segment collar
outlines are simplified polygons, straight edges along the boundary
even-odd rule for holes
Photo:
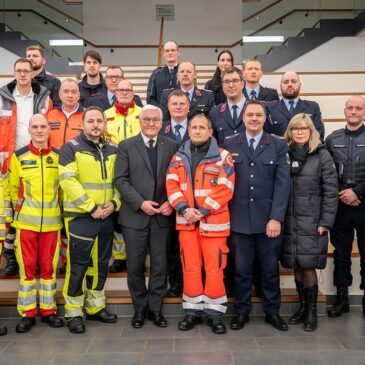
[[[246,92],[249,97],[251,97],[251,92],[254,90],[256,93],[256,97],[258,97],[260,90],[260,85],[257,86],[257,87],[253,89],[246,85],[245,88]]]
[[[121,115],[125,117],[126,117],[130,108],[132,108],[133,109],[135,105],[134,101],[132,99],[132,102],[126,107],[121,106],[118,102],[117,100],[114,104],[116,111],[116,113]]]
[[[255,136],[252,136],[247,133],[247,130],[245,133],[248,144],[249,144],[250,139],[252,138],[256,141],[253,143],[257,144],[261,139],[263,135],[263,131],[261,131],[261,133]]]
[[[183,129],[187,129],[188,122],[187,118],[183,120],[183,121],[179,123],[175,121],[171,118],[171,128],[174,133],[174,128],[177,124],[181,125]]]
[[[350,130],[346,128],[348,127],[345,127],[345,134],[348,135],[357,135],[363,133],[364,129],[365,131],[365,126],[363,123],[359,128],[355,130]]]
[[[290,104],[289,103],[291,100],[294,101],[293,107],[295,108],[299,100],[299,96],[294,99],[288,99],[283,97],[282,99],[289,110],[290,107]]]
[[[240,113],[243,108],[244,105],[246,101],[245,97],[243,96],[241,100],[235,104],[231,103],[227,98],[227,102],[228,106],[230,112],[232,112],[232,107],[233,105],[237,105],[238,107],[238,114]]]
[[[52,148],[50,142],[50,138],[48,141],[47,147],[43,148],[38,148],[33,145],[32,141],[30,142],[29,147],[30,152],[35,155],[40,156],[42,153],[43,157],[44,155],[48,155],[51,152]]]
[[[150,139],[153,139],[154,143],[155,146],[157,142],[158,135],[157,135],[153,138],[152,138],[145,136],[142,132],[140,133],[144,143],[147,147],[149,147],[149,143],[148,143]]]
[[[100,137],[99,142],[100,143],[95,143],[87,138],[83,130],[79,135],[80,139],[84,142],[93,147],[96,148],[96,145],[105,145],[106,143],[106,141],[102,138],[104,137]]]
[[[26,96],[20,94],[18,89],[16,85],[15,88],[13,92],[13,95],[17,97],[32,97],[34,94],[33,90],[32,89],[31,87],[30,90],[30,91],[28,95],[24,95]]]
[[[80,105],[81,107],[80,103],[77,103],[77,105],[75,109],[70,112],[65,111],[63,107],[63,103],[61,106],[61,111],[66,115],[71,115],[75,113],[80,111]]]

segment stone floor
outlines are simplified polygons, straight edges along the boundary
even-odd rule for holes
[[[8,325],[8,335],[0,338],[0,365],[74,365],[78,364],[93,365],[141,364],[156,365],[203,365],[279,364],[283,365],[294,364],[337,364],[346,365],[365,364],[365,321],[359,307],[352,307],[350,313],[338,319],[330,319],[324,316],[320,317],[318,330],[313,333],[305,333],[300,326],[290,326],[288,333],[277,331],[264,322],[263,317],[254,316],[242,331],[229,331],[224,335],[214,335],[206,325],[201,325],[188,332],[177,331],[178,316],[168,317],[168,327],[164,329],[157,328],[150,321],[141,329],[132,329],[130,325],[130,317],[119,317],[117,324],[104,324],[88,321],[86,334],[80,335],[71,335],[67,328],[52,329],[38,320],[36,325],[28,334],[16,334],[14,328],[19,319],[2,319],[0,323]],[[229,323],[230,317],[225,319]]]

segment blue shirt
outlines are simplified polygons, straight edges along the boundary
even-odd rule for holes
[[[255,150],[259,142],[262,137],[263,133],[263,131],[261,131],[261,133],[259,135],[255,136],[251,136],[246,132],[245,132],[248,145],[250,145],[250,139],[254,138],[253,139],[255,140],[253,144],[253,146],[254,150]]]
[[[245,97],[244,97],[236,104],[232,104],[227,98],[227,104],[229,108],[230,113],[233,120],[233,111],[232,107],[233,105],[237,105],[237,116],[239,116],[244,106],[246,101]]]
[[[254,90],[256,94],[256,98],[257,100],[259,95],[260,89],[260,85],[259,85],[254,89],[249,88],[251,87],[245,86],[245,88],[246,92],[249,98],[251,99],[252,95],[251,97],[251,92]]]
[[[171,121],[171,129],[174,135],[175,133],[175,127],[176,125],[180,125],[181,127],[179,130],[179,131],[181,138],[182,139],[185,134],[186,130],[187,130],[187,126],[188,122],[187,119],[186,119],[180,123],[175,122],[172,118]]]
[[[282,98],[282,99],[284,102],[288,110],[289,112],[290,110],[290,105],[289,101],[292,101],[290,100],[294,101],[293,108],[295,109],[299,99],[299,97],[297,97],[297,98],[289,100],[290,99]]]

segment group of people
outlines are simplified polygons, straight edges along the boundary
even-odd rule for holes
[[[348,287],[352,284],[351,253],[355,229],[360,253],[361,289],[365,289],[364,209],[363,197],[365,190],[365,99],[360,96],[350,96],[345,106],[346,127],[334,132],[325,139],[319,104],[299,98],[301,85],[298,73],[284,72],[280,82],[281,100],[276,90],[261,86],[262,68],[259,60],[248,60],[241,70],[234,66],[233,56],[228,49],[218,55],[216,72],[204,89],[196,88],[196,66],[190,61],[179,62],[179,47],[174,41],[164,43],[165,66],[152,71],[147,90],[147,105],[143,105],[119,66],[109,65],[104,78],[100,72],[102,61],[97,51],[87,51],[84,56],[85,77],[78,83],[72,79],[59,80],[45,73],[44,66],[46,62],[42,48],[33,46],[27,48],[25,56],[14,63],[14,81],[0,88],[0,157],[2,176],[0,180],[0,241],[4,241],[7,274],[20,274],[17,310],[22,318],[16,328],[17,333],[28,332],[36,322],[37,306],[36,272],[40,272],[39,307],[42,321],[55,328],[65,324],[56,314],[56,272],[60,255],[65,279],[63,291],[67,324],[71,333],[85,333],[84,311],[87,319],[110,323],[118,321],[116,315],[107,312],[104,287],[108,271],[115,272],[127,269],[127,280],[134,307],[132,327],[141,328],[147,318],[160,328],[168,325],[162,311],[163,296],[182,297],[185,316],[178,324],[179,330],[186,331],[203,322],[204,316],[215,334],[227,332],[222,318],[227,308],[227,292],[233,295],[235,314],[230,323],[231,330],[241,330],[249,320],[253,284],[261,297],[266,322],[279,330],[288,330],[288,325],[280,315],[280,282],[279,265],[293,269],[300,307],[289,319],[289,324],[302,324],[307,332],[317,329],[317,310],[318,282],[316,270],[326,267],[329,232],[334,246],[334,285],[338,288],[335,303],[328,310],[328,316],[337,317],[349,311]],[[147,253],[151,256],[148,286],[145,279],[145,264]],[[6,334],[6,327],[1,327],[0,334]]]

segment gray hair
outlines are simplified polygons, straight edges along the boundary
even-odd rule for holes
[[[158,107],[154,105],[150,104],[146,104],[141,110],[139,116],[140,119],[144,119],[144,114],[148,111],[152,110],[154,111],[158,111],[161,121],[163,118],[163,114],[162,110]]]

